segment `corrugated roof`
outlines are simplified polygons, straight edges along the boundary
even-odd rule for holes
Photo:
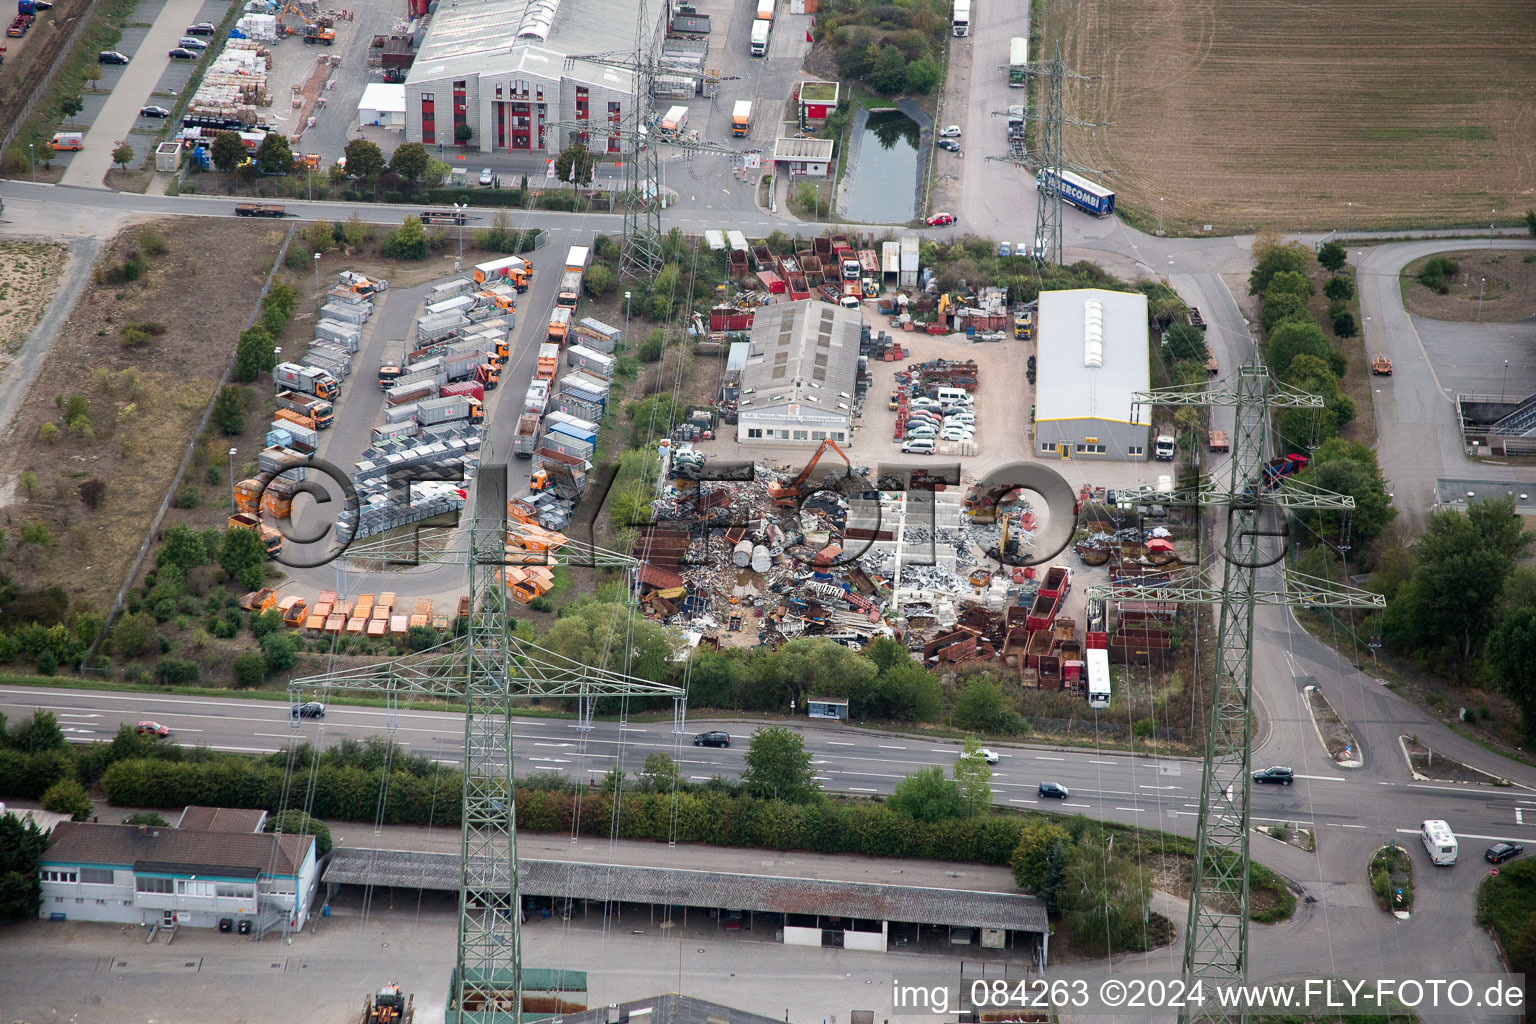
[[[56,826],[42,864],[133,866],[137,870],[251,877],[262,874],[295,875],[314,841],[312,836],[234,833],[163,827],[66,822]]]
[[[661,590],[668,590],[685,586],[685,581],[681,576],[671,571],[654,566],[647,562],[641,562],[637,569],[637,580],[639,584]]]
[[[184,810],[175,827],[179,829],[232,833],[257,833],[263,826],[268,815],[264,810],[254,809],[221,808],[189,805]]]
[[[793,415],[799,412],[850,417],[856,381],[862,317],[858,312],[811,299],[757,307],[749,338],[750,351],[741,379],[740,411],[750,413],[772,407]]]
[[[1132,394],[1149,390],[1147,298],[1142,294],[1094,289],[1040,292],[1037,319],[1038,348],[1036,421],[1091,419],[1132,422]],[[1142,406],[1133,422],[1150,423],[1150,409]],[[1103,365],[1087,365],[1096,359]]]
[[[533,860],[518,860],[518,884],[521,895],[562,898],[668,904],[790,914],[811,914],[970,927],[987,927],[1042,932],[1047,928],[1045,909],[1035,897],[1018,893],[974,891],[612,864]],[[460,857],[455,854],[337,848],[323,875],[325,882],[455,890],[460,883]]]
[[[774,161],[810,161],[831,162],[834,145],[834,139],[805,139],[786,137],[778,137],[775,144]]]
[[[580,62],[571,67],[564,66],[567,56],[633,50],[639,7],[638,0],[441,0],[408,76],[408,82],[435,80],[456,75],[503,75],[523,72],[548,79],[565,77],[622,91],[630,90],[629,72]]]

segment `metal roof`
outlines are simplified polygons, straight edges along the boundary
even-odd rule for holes
[[[1037,318],[1038,358],[1035,416],[1037,421],[1093,419],[1149,424],[1151,411],[1144,405],[1132,415],[1132,395],[1150,388],[1148,342],[1147,298],[1142,294],[1094,289],[1040,292]]]
[[[774,161],[797,161],[830,162],[832,158],[834,139],[808,139],[780,137],[775,142]]]
[[[133,866],[137,870],[171,873],[193,873],[251,878],[261,874],[295,875],[315,840],[307,835],[224,832],[151,826],[115,825],[68,821],[55,827],[50,845],[42,858],[42,864]]]
[[[579,61],[566,67],[566,57],[577,54],[590,54],[633,50],[640,0],[445,0],[439,3],[411,69],[407,82],[433,81],[456,76],[527,74],[553,80],[565,77],[626,92],[630,87],[630,72]]]
[[[862,318],[859,312],[812,299],[757,307],[749,338],[749,354],[741,380],[740,412],[759,412],[771,408],[791,416],[806,414],[850,418],[855,389]]]
[[[1464,509],[1469,505],[1477,502],[1510,498],[1515,500],[1515,511],[1522,515],[1536,515],[1536,484],[1516,481],[1482,480],[1442,478],[1435,482],[1435,506]]]
[[[863,919],[1044,932],[1047,926],[1045,908],[1035,897],[1017,893],[961,890],[615,864],[536,860],[518,860],[518,885],[520,894],[545,897],[695,906],[771,913],[839,916]],[[329,883],[385,885],[438,890],[457,890],[461,878],[459,854],[336,848],[322,876]]]

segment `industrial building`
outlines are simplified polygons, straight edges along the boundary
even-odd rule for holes
[[[380,82],[371,82],[366,86],[358,107],[359,124],[365,126],[375,126],[393,130],[402,130],[405,126],[405,90],[403,85]]]
[[[780,137],[776,140],[773,158],[775,165],[782,165],[782,171],[791,177],[830,178],[832,170],[835,144],[834,140],[825,139]]]
[[[630,71],[571,58],[581,55],[633,50],[639,6],[637,0],[459,0],[438,6],[405,82],[405,140],[444,147],[458,146],[459,126],[468,126],[468,149],[484,152],[541,152],[552,156],[568,145],[570,132],[552,127],[558,122],[592,122],[584,142],[595,153],[619,154],[623,149],[619,128],[631,104],[632,78]]]
[[[1147,304],[1144,294],[1092,289],[1041,292],[1037,317],[1038,356],[1035,419],[1036,453],[1039,457],[1141,460],[1148,458],[1151,410],[1146,405],[1133,409],[1133,395],[1150,389]]]
[[[851,432],[851,420],[857,376],[862,319],[858,311],[809,300],[762,306],[755,312],[745,367],[741,372],[736,439],[743,443],[816,445],[826,439],[846,444]]]
[[[39,915],[46,920],[77,920],[161,926],[216,927],[221,930],[260,934],[273,929],[295,930],[304,926],[320,875],[313,836],[264,834],[265,811],[188,807],[175,827],[64,822],[55,827],[40,866],[42,901]]]

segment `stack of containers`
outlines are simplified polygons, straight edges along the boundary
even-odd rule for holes
[[[544,417],[541,446],[590,462],[595,451],[598,432],[597,424],[565,413],[553,412]]]

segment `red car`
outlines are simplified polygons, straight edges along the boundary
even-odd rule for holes
[[[150,735],[162,738],[168,737],[172,731],[167,727],[157,722],[145,720],[138,723],[135,731],[140,735]]]
[[[947,226],[956,223],[956,218],[952,214],[945,212],[939,212],[927,218],[926,222],[928,226]]]

